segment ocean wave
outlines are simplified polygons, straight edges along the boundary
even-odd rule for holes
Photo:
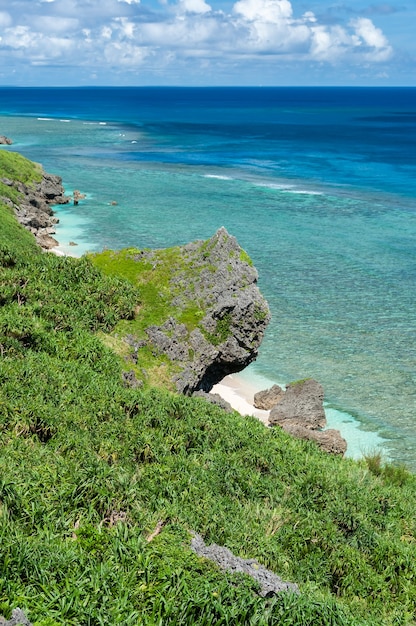
[[[284,189],[285,192],[290,193],[304,195],[313,195],[320,196],[324,195],[324,193],[320,191],[313,190],[299,189]]]
[[[54,119],[49,117],[38,117],[37,120],[40,121],[54,121]]]
[[[233,180],[233,178],[229,176],[223,175],[209,174],[205,174],[204,177],[207,178],[222,180]]]

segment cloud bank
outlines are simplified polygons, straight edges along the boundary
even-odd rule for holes
[[[205,0],[162,0],[156,5],[136,0],[7,0],[7,7],[0,11],[0,58],[4,77],[9,72],[22,71],[22,67],[58,67],[72,68],[86,75],[90,72],[137,73],[146,70],[161,76],[186,70],[194,71],[206,68],[238,72],[242,64],[251,64],[256,68],[263,64],[300,63],[359,66],[365,64],[376,65],[390,60],[394,51],[382,30],[368,17],[354,15],[349,21],[336,23],[322,23],[311,10],[296,16],[290,0],[237,0],[230,9],[216,8]]]

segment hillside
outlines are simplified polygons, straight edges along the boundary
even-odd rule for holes
[[[18,224],[9,205],[0,203],[0,615],[7,617],[19,606],[35,626],[74,625],[248,625],[415,625],[416,595],[416,478],[400,467],[384,466],[376,456],[359,463],[323,454],[313,443],[296,440],[279,428],[267,429],[253,418],[228,413],[202,400],[171,392],[170,364],[159,354],[150,362],[151,350],[145,351],[146,367],[133,363],[125,348],[124,334],[143,332],[143,315],[155,325],[164,321],[152,319],[150,286],[128,270],[132,251],[99,257],[76,259],[40,252],[32,235]],[[202,536],[207,544],[218,543],[244,559],[253,559],[299,587],[299,592],[261,597],[257,584],[249,577],[224,572],[190,550],[193,531]],[[39,182],[39,168],[20,157],[0,151],[0,177],[14,178],[28,184]],[[132,368],[136,377],[141,366],[147,369],[140,386],[126,386],[122,373]],[[154,271],[150,283],[157,294],[166,289],[166,273]],[[0,187],[0,197],[11,192],[8,185]]]

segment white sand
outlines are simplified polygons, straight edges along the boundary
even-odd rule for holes
[[[250,386],[247,382],[242,380],[237,375],[229,375],[218,384],[213,387],[211,393],[217,393],[237,411],[242,415],[248,415],[256,417],[266,425],[268,425],[269,411],[261,410],[255,408],[253,403],[254,399],[255,388]]]

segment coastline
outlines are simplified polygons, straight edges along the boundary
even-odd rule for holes
[[[45,228],[30,228],[35,235],[41,248],[58,256],[68,256],[79,258],[92,248],[85,242],[73,243],[81,233],[80,224],[62,224],[60,219],[61,215],[65,222],[70,213],[68,205],[70,197],[65,196],[61,178],[45,174],[43,179],[50,183],[53,179],[54,187],[54,196],[59,198],[56,204],[49,198],[45,198],[44,190],[39,188],[38,192],[47,203],[46,217],[48,229],[47,237],[45,242]],[[267,428],[270,411],[257,409],[254,405],[254,393],[270,388],[276,382],[263,377],[253,373],[250,367],[237,374],[228,375],[213,387],[211,392],[219,395],[242,415],[252,416],[261,421]],[[381,438],[377,432],[363,430],[359,421],[349,414],[330,407],[324,402],[327,424],[324,430],[332,428],[338,430],[347,443],[346,457],[357,459],[363,458],[366,454],[382,453],[384,459],[389,460],[385,446],[386,440]],[[276,383],[284,388],[285,384],[280,381]],[[43,240],[39,236],[43,236]]]
[[[286,384],[281,381],[274,381],[252,372],[251,366],[236,374],[228,375],[213,387],[210,393],[216,393],[241,415],[254,417],[268,427],[270,411],[254,408],[254,393],[270,388],[276,383],[284,388]],[[324,429],[337,429],[347,442],[347,450],[345,454],[346,458],[361,459],[367,454],[376,454],[381,453],[385,460],[390,460],[385,447],[386,440],[379,436],[377,432],[363,430],[359,421],[349,414],[340,410],[331,407],[324,401],[327,424]],[[75,246],[68,243],[75,238],[74,228],[69,225],[64,226],[59,218],[55,226],[59,240],[55,240],[58,244],[47,250],[59,256],[70,256],[79,258],[91,248],[85,241]],[[62,213],[65,219],[68,209],[68,205],[58,205],[51,207],[54,215]],[[79,225],[75,225],[76,234],[81,235]]]
[[[232,374],[227,376],[219,383],[212,388],[211,393],[215,393],[219,395],[227,402],[238,412],[242,415],[247,415],[255,417],[268,426],[269,411],[254,408],[254,395],[258,390],[236,374]]]
[[[357,460],[362,459],[365,455],[381,454],[384,461],[390,461],[386,448],[386,441],[375,431],[363,430],[360,422],[351,415],[343,411],[333,408],[324,400],[324,407],[327,423],[323,430],[334,429],[339,431],[341,435],[347,442],[345,457]],[[241,414],[255,417],[264,423],[267,428],[269,412],[254,408],[254,393],[270,388],[275,382],[253,373],[251,373],[250,366],[243,371],[226,377],[212,389],[210,393],[217,393],[237,411]],[[280,386],[285,387],[285,383],[277,382]]]

